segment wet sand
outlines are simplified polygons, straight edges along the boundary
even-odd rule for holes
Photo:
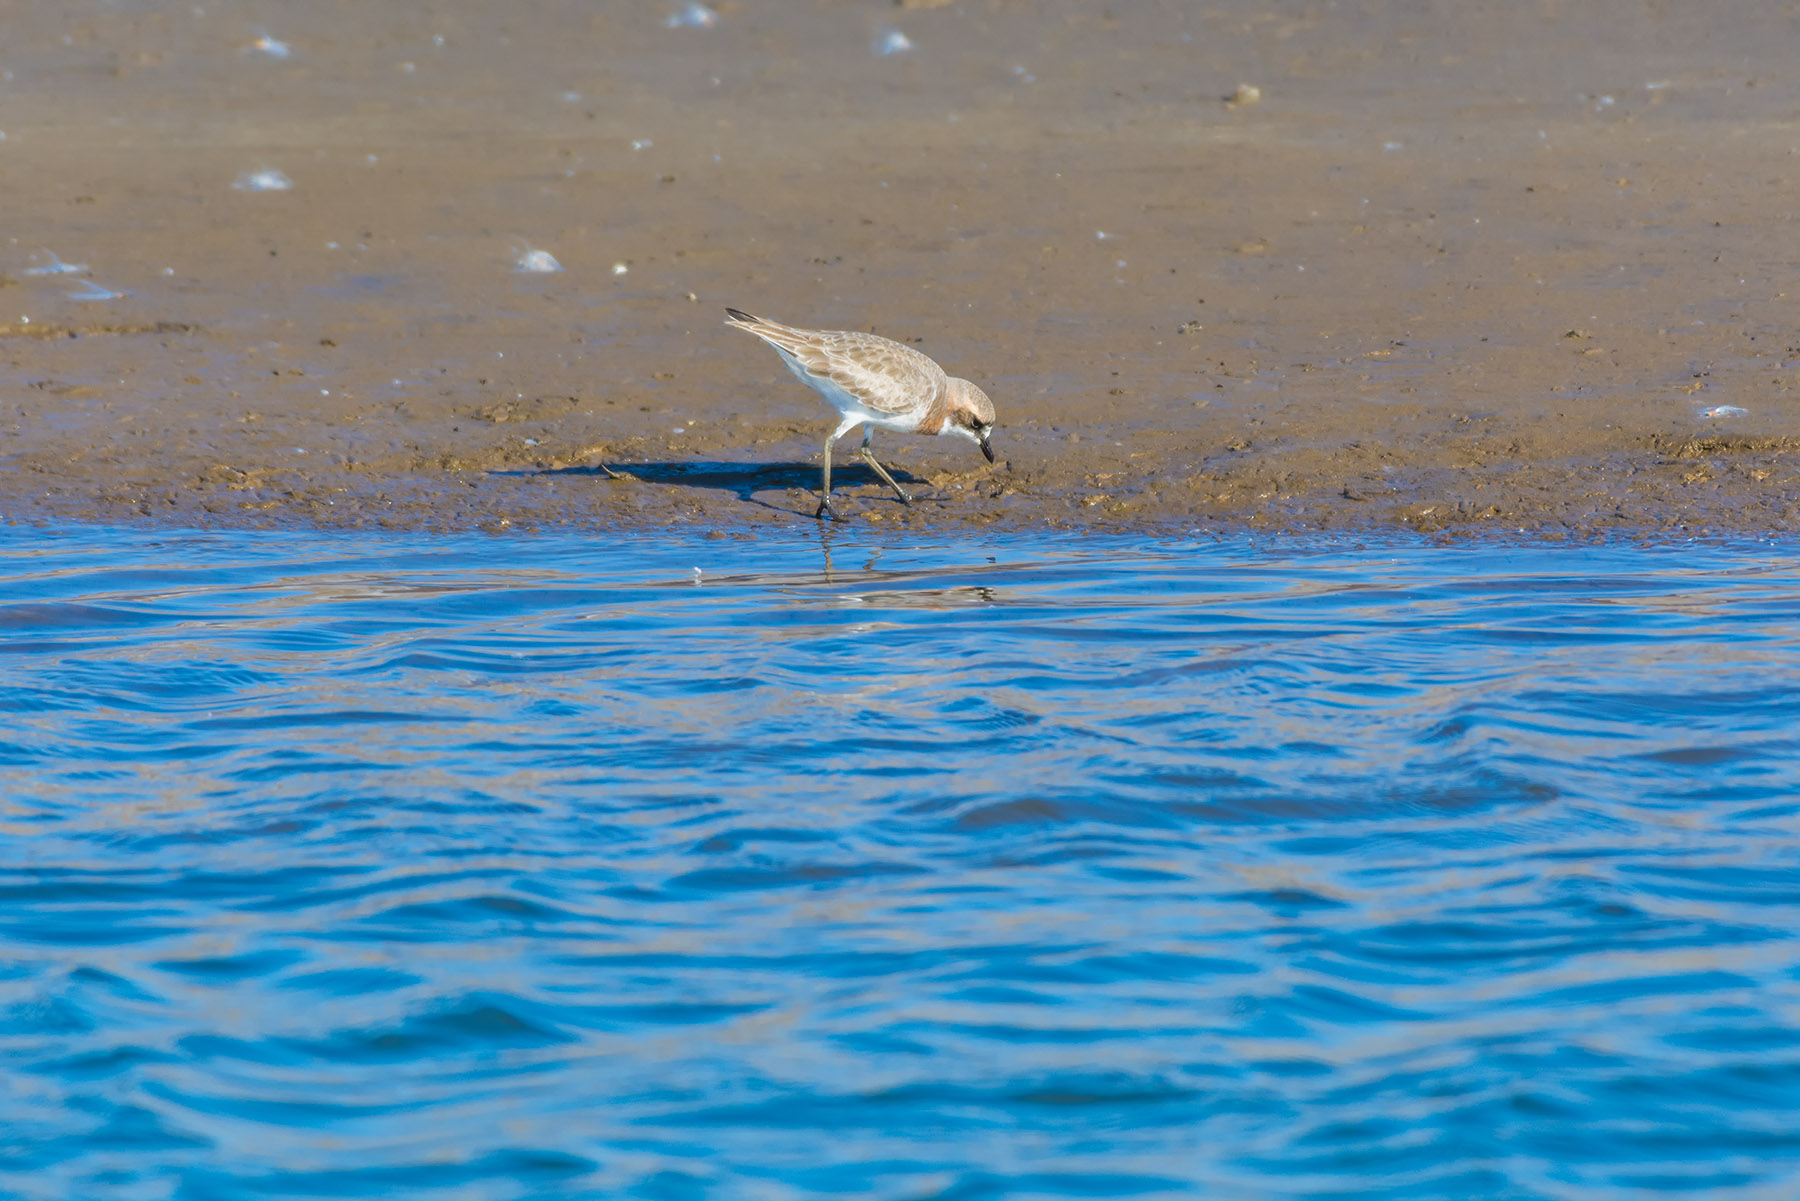
[[[906,510],[860,465],[836,472],[847,520],[937,528],[1416,530],[1455,536],[1753,535],[1800,530],[1800,416],[1792,399],[1800,94],[1786,63],[1795,16],[1644,4],[1248,5],[813,2],[720,4],[711,28],[667,26],[678,5],[498,7],[456,0],[413,12],[362,6],[32,4],[9,9],[0,167],[0,520],[172,525],[625,530],[679,524],[737,534],[813,520],[819,444],[831,416],[761,345],[721,325],[726,304],[804,326],[870,329],[906,340],[989,391],[1001,415],[992,468],[965,442],[877,435],[886,462],[924,495]],[[285,192],[233,187],[265,169],[292,180]],[[516,271],[529,250],[548,251],[563,271]],[[913,48],[875,52],[890,27]]]

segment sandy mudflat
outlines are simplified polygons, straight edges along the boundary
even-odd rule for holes
[[[881,435],[886,459],[924,495],[903,511],[861,466],[838,473],[848,519],[932,527],[1424,530],[1481,535],[1756,534],[1800,529],[1800,415],[1790,391],[1800,359],[1798,16],[1771,7],[1638,4],[1217,4],[739,0],[706,29],[664,24],[677,5],[40,3],[9,7],[0,114],[0,519],[172,524],[621,529],[677,523],[730,532],[810,520],[825,411],[761,345],[720,325],[727,304],[800,325],[870,329],[907,340],[987,389],[1001,412],[992,469],[966,443]],[[553,254],[562,272],[516,271],[529,250]],[[289,190],[234,187],[260,171],[281,172]],[[1226,102],[1242,82],[1261,89],[1257,103]],[[890,27],[913,48],[875,53]]]

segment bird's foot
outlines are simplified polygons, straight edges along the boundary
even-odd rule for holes
[[[821,501],[814,515],[816,520],[823,520],[827,517],[834,521],[842,520],[840,515],[828,498]]]

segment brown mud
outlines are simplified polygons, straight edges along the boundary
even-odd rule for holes
[[[1800,17],[1791,7],[1621,3],[1234,3],[819,0],[721,2],[712,27],[669,27],[670,5],[41,2],[8,6],[0,176],[0,520],[171,525],[748,530],[810,521],[826,411],[763,346],[721,325],[727,304],[798,325],[869,329],[909,341],[995,398],[997,467],[960,441],[877,435],[884,460],[924,495],[907,511],[841,448],[840,499],[848,520],[924,527],[1406,530],[1544,537],[1788,534],[1800,528],[1799,330],[1800,85],[1790,68]],[[233,187],[263,169],[292,179],[285,192]],[[555,255],[560,273],[515,270],[532,249]],[[913,48],[875,53],[890,26]],[[264,34],[287,43],[285,59],[253,46]]]

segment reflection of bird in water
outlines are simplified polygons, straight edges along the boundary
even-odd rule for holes
[[[999,597],[994,589],[983,586],[961,586],[947,589],[881,590],[835,594],[825,598],[827,602],[842,606],[875,607],[879,608],[940,610],[971,607],[998,602]]]
[[[824,443],[821,501],[814,517],[839,516],[831,503],[831,444],[857,424],[865,426],[860,456],[907,505],[913,499],[873,457],[869,442],[875,427],[919,434],[965,436],[978,445],[991,464],[995,457],[988,441],[996,419],[992,403],[982,390],[968,381],[948,376],[936,362],[919,352],[884,337],[856,331],[822,331],[790,327],[728,308],[729,326],[750,332],[775,348],[794,375],[825,398],[843,417]]]

